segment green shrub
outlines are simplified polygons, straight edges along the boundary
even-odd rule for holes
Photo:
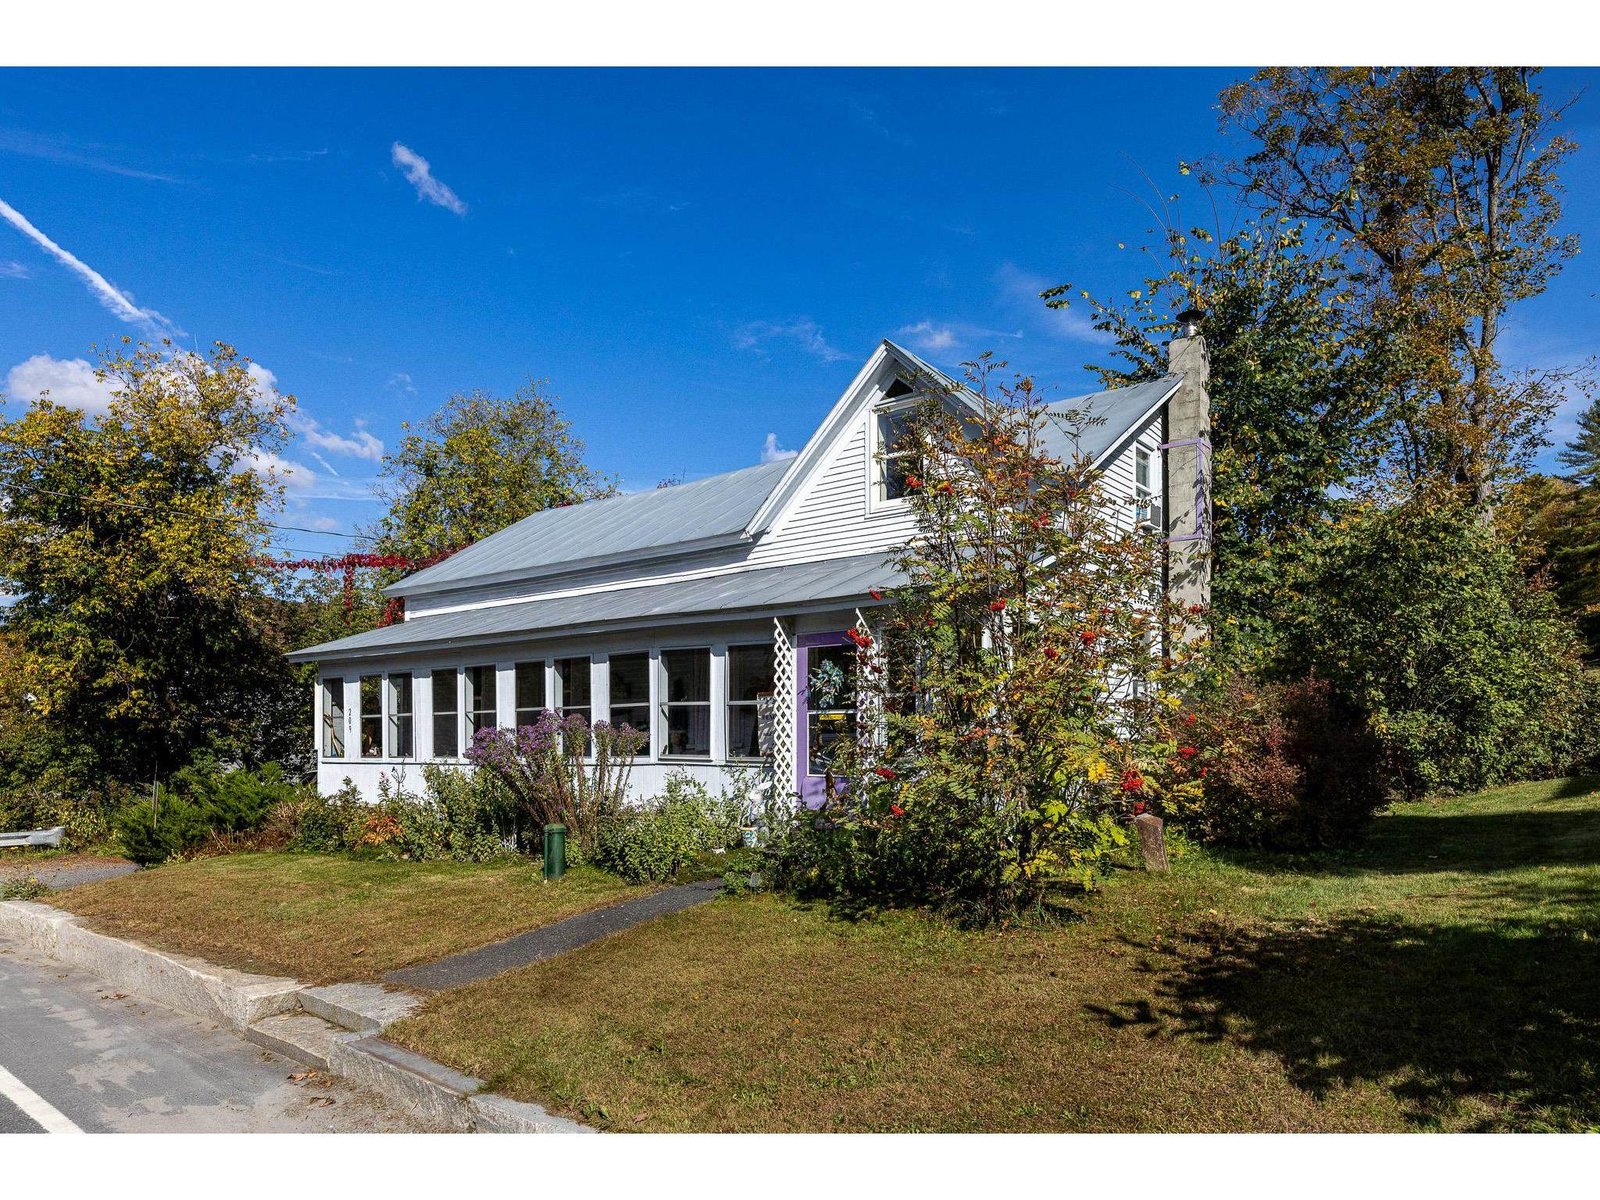
[[[146,866],[209,847],[223,850],[258,845],[260,840],[244,838],[261,830],[273,817],[303,798],[302,788],[285,780],[277,764],[269,764],[255,771],[224,769],[206,759],[176,772],[166,787],[160,789],[153,802],[148,798],[127,802],[117,813],[113,827],[127,857]]]
[[[1580,757],[1583,684],[1576,636],[1540,580],[1530,581],[1509,546],[1465,509],[1416,503],[1353,514],[1326,533],[1295,571],[1282,625],[1282,678],[1322,678],[1385,744],[1393,786],[1404,795],[1476,790],[1509,780],[1563,773]]]
[[[675,772],[667,777],[663,793],[636,809],[626,809],[603,820],[597,832],[596,864],[632,882],[661,882],[672,878],[688,863],[707,852],[738,844],[745,815],[743,802],[737,793],[713,796],[704,785],[685,772]]]
[[[1184,716],[1203,776],[1201,797],[1172,817],[1207,841],[1225,845],[1298,851],[1344,846],[1354,842],[1386,799],[1383,782],[1383,745],[1365,727],[1361,718],[1338,705],[1327,682],[1314,679],[1285,684],[1257,684],[1238,674]]]
[[[293,816],[294,829],[288,843],[292,850],[319,853],[345,853],[363,857],[393,860],[487,862],[513,851],[517,836],[515,805],[503,784],[488,772],[459,770],[428,764],[422,768],[424,791],[420,795],[407,790],[404,779],[382,778],[377,802],[367,803],[350,780],[332,797],[309,797]]]

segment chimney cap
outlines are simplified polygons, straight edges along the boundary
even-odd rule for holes
[[[1177,336],[1184,338],[1192,337],[1199,333],[1200,327],[1206,315],[1200,308],[1191,307],[1178,314],[1176,320],[1178,327]]]

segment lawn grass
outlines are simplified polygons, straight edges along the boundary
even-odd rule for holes
[[[974,933],[906,912],[855,922],[774,895],[725,899],[644,925],[569,955],[436,997],[388,1036],[489,1080],[495,1089],[619,1130],[1571,1130],[1600,1126],[1600,800],[1596,781],[1555,781],[1400,807],[1379,819],[1362,850],[1296,860],[1188,852],[1169,875],[1119,874],[1072,925]]]
[[[384,862],[284,853],[256,853],[176,863],[59,893],[50,901],[79,915],[94,929],[248,971],[291,976],[311,983],[376,979],[389,970],[442,957],[647,892],[591,868],[574,868],[558,881],[544,882],[539,865],[522,862],[487,864]]]

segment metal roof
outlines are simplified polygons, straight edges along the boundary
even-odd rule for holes
[[[1176,391],[1181,382],[1180,376],[1169,375],[1158,379],[1053,402],[1046,407],[1051,419],[1047,420],[1041,439],[1047,452],[1062,461],[1070,461],[1077,453],[1096,464],[1115,447]]]
[[[387,595],[404,596],[511,578],[526,578],[579,569],[619,556],[646,557],[645,551],[683,550],[687,544],[701,549],[723,542],[737,542],[752,515],[782,477],[789,463],[781,460],[665,488],[610,497],[537,512],[386,589]]]
[[[369,656],[392,650],[437,649],[476,643],[572,634],[631,625],[653,627],[681,618],[723,613],[745,616],[770,608],[786,612],[827,601],[866,601],[870,589],[894,586],[904,580],[882,553],[730,573],[681,581],[527,601],[415,618],[390,626],[295,651],[288,656],[298,662]]]

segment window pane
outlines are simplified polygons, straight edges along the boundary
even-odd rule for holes
[[[771,645],[730,647],[728,651],[729,679],[728,699],[734,702],[754,701],[773,690],[774,666],[774,651]]]
[[[545,692],[545,664],[541,661],[515,664],[515,693],[516,725],[520,727],[533,724],[537,718],[539,712],[546,707]]]
[[[731,758],[760,758],[765,751],[761,736],[761,713],[757,703],[730,705],[728,713],[728,753]]]
[[[807,772],[819,776],[833,765],[838,754],[853,738],[855,730],[855,652],[848,646],[825,646],[810,649],[807,653]]]
[[[774,680],[774,653],[771,645],[737,646],[728,648],[727,752],[730,758],[759,758],[770,751]]]
[[[391,757],[408,758],[414,754],[414,724],[412,678],[410,674],[395,674],[388,677],[389,697],[388,752]]]
[[[556,661],[556,669],[559,705],[563,710],[576,709],[587,709],[591,703],[591,685],[590,660],[586,657],[560,659]]]
[[[878,439],[877,452],[879,459],[880,497],[884,499],[899,499],[909,492],[906,481],[908,476],[915,473],[915,442],[909,426],[914,412],[908,407],[894,412],[880,413],[878,417]]]
[[[467,694],[468,737],[482,730],[496,728],[497,722],[496,669],[491,665],[468,667],[465,674]]]
[[[627,725],[648,735],[650,731],[649,686],[649,656],[643,652],[611,656],[609,663],[610,693],[610,723],[615,726]]]
[[[667,650],[661,654],[666,678],[666,701],[670,703],[693,702],[710,702],[710,649]]]
[[[360,681],[359,693],[360,731],[360,753],[362,758],[376,758],[382,755],[382,681],[380,676],[363,676]]]
[[[1139,447],[1136,451],[1136,483],[1139,488],[1149,490],[1151,477],[1151,461],[1149,452]]]
[[[343,680],[332,680],[324,683],[322,689],[323,739],[323,756],[329,758],[342,758],[344,754],[344,737],[345,721],[343,707]]]
[[[686,705],[669,705],[667,709],[667,734],[663,753],[670,755],[706,757],[710,752],[710,705]]]
[[[432,672],[433,724],[433,755],[439,758],[452,758],[458,756],[457,691],[457,673],[453,670]]]

